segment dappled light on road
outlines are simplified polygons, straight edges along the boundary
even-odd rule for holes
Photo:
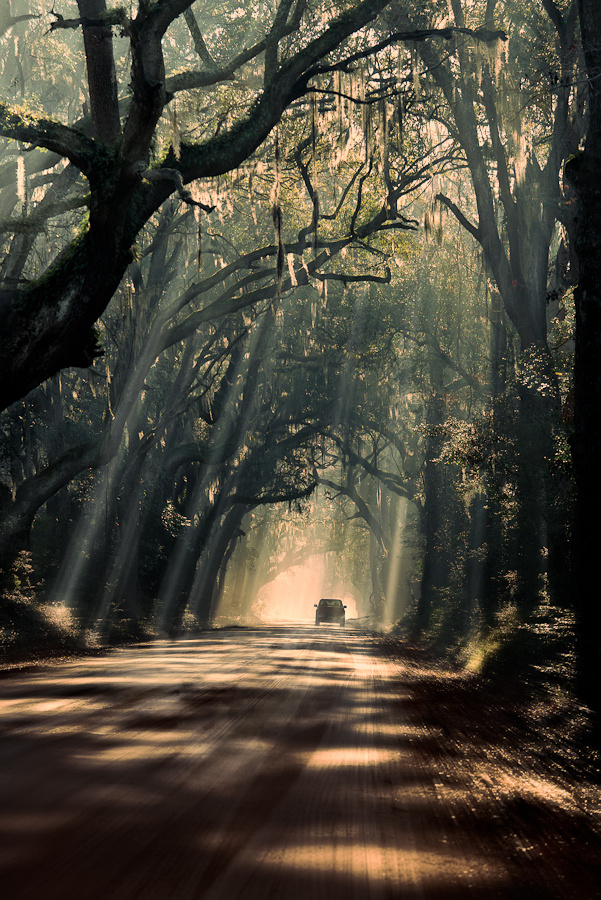
[[[436,676],[380,654],[377,640],[351,629],[294,628],[223,629],[180,641],[166,642],[50,666],[5,672],[0,684],[2,742],[0,774],[0,873],[7,898],[122,898],[227,900],[265,898],[442,898],[476,897],[593,898],[601,873],[597,809],[591,806],[591,795],[581,797],[494,747],[475,748],[436,724],[436,710],[424,717],[412,689],[417,680]],[[582,872],[579,842],[587,841],[589,866]]]

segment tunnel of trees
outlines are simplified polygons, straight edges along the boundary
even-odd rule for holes
[[[265,609],[257,599],[284,574],[308,565],[322,573],[318,588],[351,596],[359,621],[407,636],[479,672],[533,673],[578,698],[598,729],[601,710],[601,620],[597,568],[601,493],[601,7],[596,0],[290,0],[242,5],[236,1],[144,0],[129,8],[94,0],[54,5],[5,0],[0,9],[0,243],[0,517],[1,641],[4,656],[175,634],[223,621],[258,621]]]

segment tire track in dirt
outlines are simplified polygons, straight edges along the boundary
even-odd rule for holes
[[[592,817],[585,818],[571,801],[569,790],[534,776],[517,753],[477,745],[448,717],[429,705],[427,684],[436,674],[418,671],[382,653],[379,640],[359,632],[325,627],[256,628],[211,634],[195,640],[171,642],[0,679],[0,883],[6,900],[63,899],[110,900],[365,900],[590,900],[601,897],[601,841]],[[571,826],[581,846],[570,843],[564,832]]]

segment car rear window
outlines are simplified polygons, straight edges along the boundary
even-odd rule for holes
[[[339,599],[321,599],[319,605],[322,606],[327,606],[331,607],[336,606],[342,606],[342,601]]]

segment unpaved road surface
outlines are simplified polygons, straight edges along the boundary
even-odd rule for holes
[[[346,628],[293,626],[219,630],[195,638],[114,652],[101,657],[3,673],[0,685],[0,894],[4,900],[131,900],[337,900],[489,898],[540,900],[601,898],[600,812],[595,790],[542,775],[508,746],[475,741],[428,706],[427,673],[381,653],[376,639]]]

